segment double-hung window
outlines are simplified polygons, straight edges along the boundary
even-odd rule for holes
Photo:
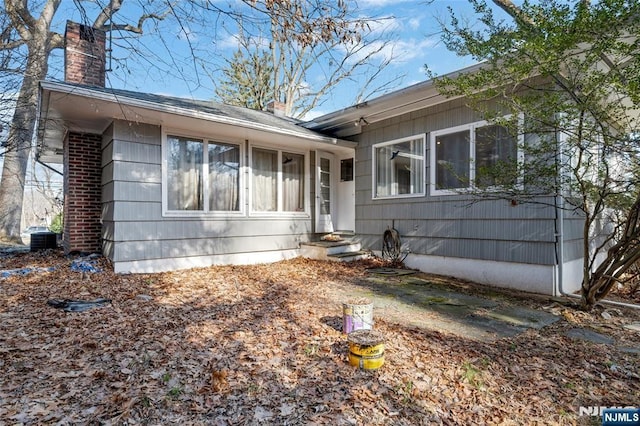
[[[306,181],[306,167],[305,155],[286,151],[256,147],[252,147],[251,154],[252,175],[251,184],[252,196],[251,211],[255,213],[277,212],[300,213],[306,213],[305,185]]]
[[[240,145],[219,142],[195,138],[172,135],[167,135],[165,149],[166,172],[165,183],[165,212],[169,214],[180,214],[226,212],[239,212],[241,208],[240,195],[240,182],[241,178],[240,169]]]
[[[373,198],[383,198],[416,196],[425,195],[425,135],[418,135],[373,145]]]
[[[430,133],[431,171],[431,195],[437,195],[453,193],[475,187],[484,188],[515,185],[517,182],[518,146],[518,138],[512,135],[506,127],[485,122],[478,122],[453,128],[435,131]]]

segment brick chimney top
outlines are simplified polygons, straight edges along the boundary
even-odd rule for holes
[[[105,43],[106,39],[105,32],[85,25],[67,21],[65,33],[65,54],[64,61],[65,77],[65,82],[84,84],[84,85],[105,87],[105,72],[106,56]]]
[[[276,116],[281,117],[285,117],[286,115],[286,109],[287,105],[284,103],[277,101],[272,101],[267,104],[267,111],[272,113]]]

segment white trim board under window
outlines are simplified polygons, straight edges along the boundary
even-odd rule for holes
[[[421,134],[372,145],[372,199],[381,199],[425,196],[425,156],[426,140],[425,135]]]
[[[244,174],[243,165],[244,149],[242,143],[217,141],[204,137],[185,136],[182,132],[167,132],[162,135],[162,202],[163,216],[244,216]]]
[[[496,177],[495,170],[500,163],[507,165],[516,165],[522,162],[522,152],[518,147],[521,143],[522,135],[515,137],[510,134],[506,127],[485,121],[481,121],[454,127],[430,132],[430,195],[445,195],[458,194],[475,187],[494,188],[499,187],[499,180],[505,177]]]

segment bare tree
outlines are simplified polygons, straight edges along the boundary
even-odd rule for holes
[[[39,14],[35,14],[26,1],[14,0],[5,0],[4,9],[6,20],[1,31],[0,50],[5,55],[15,55],[17,51],[24,56],[24,68],[20,70],[21,83],[16,97],[14,110],[5,144],[4,162],[0,184],[0,239],[18,241],[27,164],[34,130],[39,81],[46,78],[49,64],[49,57],[52,51],[64,47],[63,35],[51,30],[51,24],[60,6],[61,0],[48,0],[41,4]],[[118,12],[122,6],[122,0],[114,0],[102,9],[93,23],[93,27],[108,31],[117,29],[141,34],[144,22],[151,18],[160,18],[157,14],[145,13],[141,16],[137,26],[112,22],[114,14]]]
[[[253,8],[250,16],[238,14],[236,36],[240,54],[225,65],[222,72],[228,75],[245,60],[254,56],[271,58],[271,80],[261,79],[244,80],[240,77],[235,80],[235,93],[241,100],[243,92],[270,93],[272,100],[285,104],[285,115],[302,117],[325,100],[327,94],[330,89],[347,80],[357,81],[358,90],[350,96],[350,102],[357,103],[374,94],[391,89],[400,81],[400,76],[386,81],[379,81],[381,73],[395,58],[392,48],[393,33],[385,29],[386,18],[368,18],[356,17],[356,5],[355,1],[296,0],[285,2],[266,2],[262,6]],[[324,78],[318,82],[308,80],[311,67],[319,68]],[[228,92],[233,87],[228,80],[223,80],[224,89],[219,84],[217,93]]]

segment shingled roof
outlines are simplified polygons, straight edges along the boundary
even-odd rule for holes
[[[39,115],[38,139],[40,151],[46,151],[46,147],[56,150],[61,148],[62,133],[74,124],[82,131],[102,132],[108,120],[117,119],[130,119],[125,113],[125,107],[138,111],[144,111],[141,115],[163,115],[179,116],[248,129],[296,137],[317,142],[342,145],[348,143],[322,133],[316,130],[305,128],[302,121],[265,112],[221,103],[209,100],[192,99],[119,89],[89,86],[74,83],[43,81],[41,85],[41,99]],[[82,109],[81,104],[87,104]]]

